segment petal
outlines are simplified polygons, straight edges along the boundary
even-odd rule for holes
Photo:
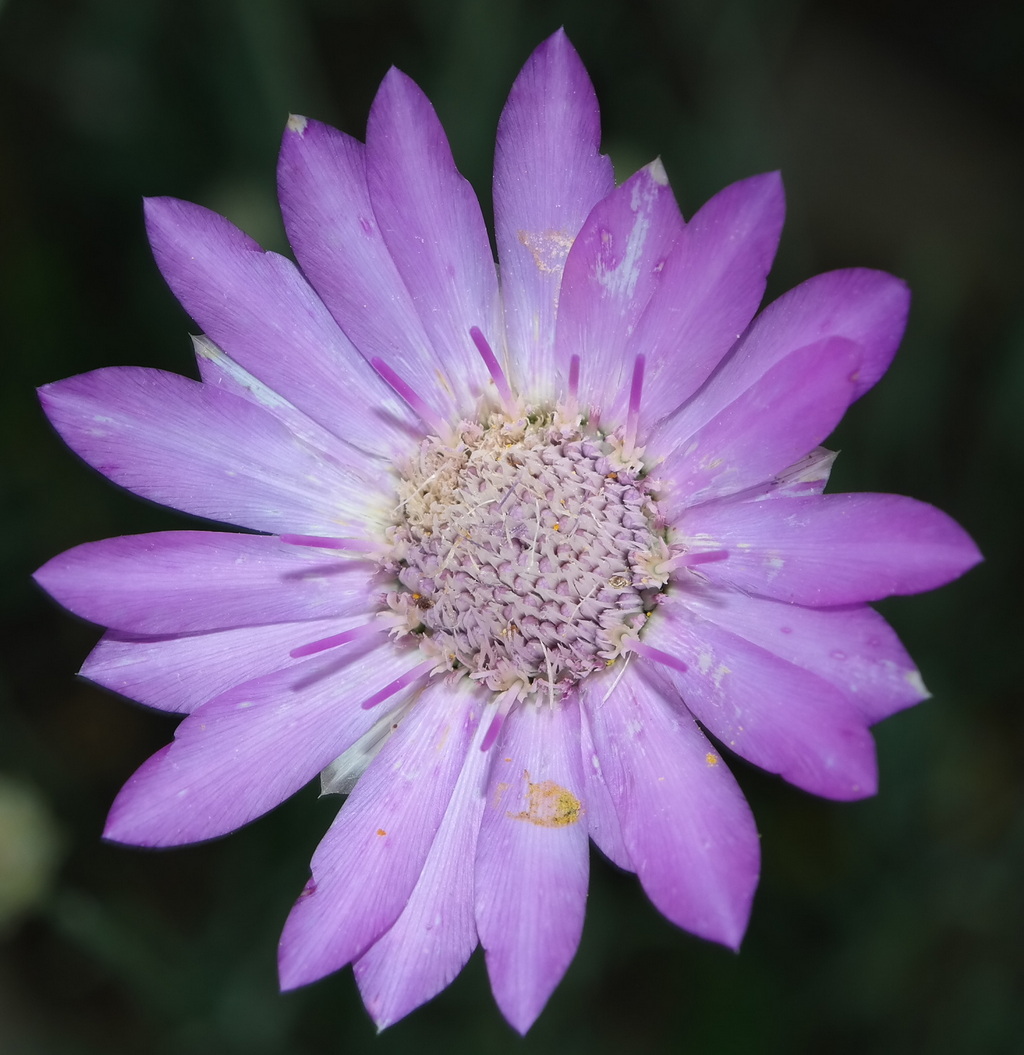
[[[205,335],[192,336],[198,371],[205,386],[239,397],[268,411],[301,442],[344,464],[353,460],[353,449],[229,357]],[[413,444],[422,438],[422,424],[410,425],[401,445],[403,453]],[[367,460],[373,457],[364,446],[355,459],[360,462],[365,451]],[[379,463],[373,468],[380,469]]]
[[[365,147],[359,141],[319,122],[295,116],[289,120],[282,143],[278,169],[279,196],[287,234],[304,273],[343,330],[368,361],[376,356],[385,360],[442,414],[452,413],[451,395],[438,382],[438,372],[445,362],[435,352],[380,231],[370,201],[365,172]]]
[[[478,750],[487,723],[481,723],[470,746],[450,802],[409,901],[393,926],[354,964],[355,975],[365,1006],[380,1029],[391,1025],[444,989],[463,968],[478,943],[474,909],[474,863],[481,817],[485,801],[483,794],[491,754]]]
[[[345,629],[335,618],[307,622],[238,627],[234,629],[162,638],[127,635],[116,631],[106,633],[89,655],[80,673],[93,682],[148,706],[172,712],[189,713],[205,702],[235,686],[290,665],[292,649]]]
[[[343,655],[292,663],[288,668],[238,686],[198,707],[177,728],[174,741],[150,758],[125,785],[112,806],[104,834],[106,838],[135,845],[168,846],[204,840],[228,833],[268,811],[299,789],[370,728],[380,715],[359,705],[423,659],[417,648],[404,649],[382,636],[369,643],[352,643]]]
[[[910,295],[905,283],[892,275],[868,269],[854,268],[825,273],[811,278],[777,299],[760,314],[724,368],[734,385],[742,385],[797,348],[832,336],[846,338],[862,346],[864,352],[856,387],[856,397],[863,395],[886,371],[902,337],[906,324]]]
[[[915,665],[886,621],[875,610],[862,605],[837,608],[810,608],[752,597],[737,591],[711,587],[702,590],[689,586],[678,594],[678,601],[701,617],[795,665],[812,672],[837,687],[871,724],[929,697]]]
[[[600,120],[596,97],[584,66],[561,29],[535,49],[513,85],[498,125],[494,175],[494,213],[508,344],[520,390],[529,400],[551,399],[555,389],[552,354],[560,283],[567,253],[593,206],[615,188],[611,161],[600,153]]]
[[[712,198],[692,217],[667,260],[660,282],[631,338],[630,355],[642,352],[647,355],[647,372],[641,409],[641,425],[647,428],[674,410],[696,391],[746,328],[759,306],[781,233],[784,214],[784,194],[779,174],[771,173],[734,183]],[[625,407],[625,393],[619,403]]]
[[[814,794],[837,799],[858,799],[875,793],[878,785],[875,746],[863,713],[827,681],[734,634],[678,601],[662,605],[644,636],[644,642],[683,661],[689,669],[664,668],[689,711],[717,738],[746,760]]]
[[[822,494],[828,482],[837,453],[822,447],[817,447],[781,472],[776,474],[765,493],[765,497],[795,497]]]
[[[36,579],[61,605],[90,622],[138,634],[174,634],[308,619],[372,614],[375,595],[370,582],[375,567],[365,561],[286,544],[275,538],[207,531],[179,531],[120,537],[83,544],[53,558],[36,573]]]
[[[654,161],[594,206],[566,259],[559,297],[555,347],[556,366],[562,377],[568,377],[571,357],[581,356],[579,400],[581,407],[608,408],[622,391],[628,391],[634,361],[625,355],[630,337],[661,276],[667,256],[684,226],[661,161]]]
[[[659,469],[665,481],[664,494],[659,496],[659,511],[672,521],[688,506],[743,490],[784,471],[832,432],[853,398],[854,382],[861,356],[859,346],[837,337],[791,353],[740,394],[715,417],[688,435],[678,433],[671,439],[676,448]],[[675,417],[674,423],[685,422],[685,415]]]
[[[280,941],[279,966],[282,989],[291,989],[313,981],[363,955],[397,919],[409,900],[449,804],[479,717],[478,696],[471,688],[450,684],[446,678],[430,682],[365,772],[316,851],[311,862],[312,879],[290,913]]]
[[[729,559],[701,565],[701,573],[707,580],[779,600],[816,607],[863,603],[895,594],[910,594],[935,588],[957,578],[982,559],[972,540],[952,519],[934,507],[903,496],[879,494],[832,494],[761,501],[713,502],[688,511],[678,525],[681,540],[699,540],[699,549],[728,550]]]
[[[581,714],[581,740],[583,767],[586,782],[585,786],[586,818],[590,837],[605,856],[620,868],[629,871],[636,871],[625,845],[615,803],[610,794],[603,775],[600,758],[596,751],[590,727],[592,719],[588,710],[582,709]]]
[[[495,999],[507,1020],[522,1034],[532,1025],[574,956],[582,930],[588,878],[588,848],[583,797],[585,783],[580,752],[580,718],[577,703],[568,699],[557,708],[524,704],[509,716],[493,749],[493,760],[479,840],[476,873],[476,917]]]
[[[429,101],[409,78],[393,68],[385,77],[372,106],[367,125],[366,179],[377,225],[433,345],[439,365],[438,379],[465,414],[475,407],[475,397],[489,384],[489,375],[468,333],[476,325],[502,358],[497,278],[487,233],[475,193],[455,167],[445,134]]]
[[[332,433],[365,450],[391,457],[405,440],[405,431],[413,419],[403,403],[359,354],[294,264],[276,253],[266,252],[226,219],[200,206],[170,198],[151,198],[146,201],[147,230],[158,266],[183,307],[215,344],[240,365]]]
[[[64,439],[84,460],[115,482],[148,499],[203,517],[268,532],[334,536],[364,533],[372,496],[381,482],[357,457],[342,463],[306,446],[267,411],[253,403],[174,374],[144,368],[114,367],[72,377],[40,388],[40,399],[51,422]]]
[[[690,716],[669,706],[664,696],[673,692],[667,685],[655,687],[633,667],[628,668],[610,693],[612,674],[589,678],[581,686],[581,694],[591,725],[604,779],[617,808],[625,843],[644,889],[657,908],[672,921],[697,935],[737,949],[745,931],[759,870],[759,842],[751,811],[733,777]]]

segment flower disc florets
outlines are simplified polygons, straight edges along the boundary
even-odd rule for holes
[[[441,658],[493,690],[542,691],[552,699],[623,652],[626,640],[634,638],[655,606],[665,578],[656,571],[669,554],[655,503],[642,472],[624,464],[616,454],[616,439],[587,429],[581,419],[550,412],[531,412],[517,418],[495,413],[481,423],[463,421],[451,439],[427,438],[401,476],[399,519],[391,531],[391,562],[403,589],[389,597],[391,607],[408,615],[407,622]]]

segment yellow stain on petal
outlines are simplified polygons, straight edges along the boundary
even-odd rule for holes
[[[545,231],[533,232],[522,230],[517,232],[518,240],[532,255],[537,269],[543,273],[553,273],[560,272],[574,239],[564,231],[550,229]]]
[[[494,798],[494,806],[496,809],[500,807],[502,799],[506,791],[509,789],[510,785],[508,782],[498,782],[495,787]]]
[[[581,801],[572,792],[552,781],[530,782],[528,773],[524,773],[528,783],[528,809],[517,814],[508,813],[512,819],[524,820],[541,827],[554,828],[566,827],[578,822],[582,811]]]
[[[706,755],[706,762],[709,767],[716,766],[719,762],[718,756],[713,753],[709,752]]]

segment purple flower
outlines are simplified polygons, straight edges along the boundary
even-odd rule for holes
[[[877,769],[870,724],[927,696],[919,675],[890,628],[866,603],[942,585],[981,559],[969,537],[943,513],[906,497],[823,493],[833,456],[821,447],[848,406],[884,374],[904,328],[908,291],[891,275],[856,268],[816,276],[756,314],[782,226],[784,196],[776,173],[732,184],[684,224],[658,161],[617,187],[599,147],[598,108],[585,70],[562,32],[538,47],[515,83],[498,128],[494,184],[498,270],[475,195],[458,173],[432,107],[408,77],[391,70],[371,108],[366,146],[324,125],[293,117],[283,142],[278,176],[285,224],[300,266],[262,249],[222,217],[172,198],[147,201],[148,232],[163,276],[205,335],[195,340],[202,382],[130,366],[100,370],[44,387],[41,400],[71,448],[112,480],[154,501],[261,534],[184,530],[86,543],[48,562],[37,578],[66,608],[109,629],[82,669],[87,678],[151,706],[185,715],[172,743],[145,762],[115,800],[105,836],[124,843],[160,847],[219,837],[269,810],[320,773],[324,793],[350,793],[312,859],[312,876],[286,923],[279,953],[282,986],[298,987],[350,963],[371,1016],[386,1027],[446,987],[481,941],[498,1006],[518,1031],[529,1029],[573,957],[583,925],[590,837],[615,864],[635,872],[655,905],[680,927],[735,948],[743,937],[759,869],[758,837],[748,806],[715,743],[813,793],[848,800],[874,793]]]

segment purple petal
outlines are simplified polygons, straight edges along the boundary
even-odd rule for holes
[[[702,590],[689,586],[678,594],[678,601],[699,616],[797,666],[820,676],[841,691],[849,703],[857,707],[871,724],[929,697],[915,665],[886,621],[870,607],[860,605],[840,608],[810,608],[752,597],[737,591],[709,588]]]
[[[207,337],[200,335],[192,338],[200,378],[204,385],[254,404],[267,411],[289,430],[298,441],[307,446],[326,453],[344,465],[353,459],[353,449],[262,382],[229,357]],[[405,448],[410,440],[423,435],[418,425],[406,439]],[[363,452],[355,456],[360,461]]]
[[[778,173],[772,173],[736,182],[708,201],[691,219],[666,262],[660,282],[631,338],[630,352],[647,354],[648,372],[641,411],[641,426],[647,430],[696,391],[746,328],[760,303],[780,236],[784,215],[784,194]]]
[[[709,580],[782,601],[818,607],[863,603],[896,594],[910,594],[935,588],[958,577],[982,559],[972,540],[953,520],[934,507],[903,496],[879,494],[834,494],[799,498],[779,498],[772,501],[713,502],[688,511],[677,525],[681,540],[699,539],[701,549],[725,549],[729,559],[701,565],[701,573]]]
[[[751,812],[730,772],[690,716],[669,706],[664,694],[673,694],[668,685],[655,688],[631,666],[610,693],[612,674],[584,681],[580,691],[590,721],[604,779],[618,810],[624,841],[644,889],[657,908],[673,922],[699,936],[737,948],[745,931],[759,871],[759,842]]]
[[[37,582],[65,607],[90,622],[138,634],[174,634],[270,623],[372,614],[376,595],[369,581],[375,568],[367,562],[282,543],[277,538],[204,531],[179,531],[120,537],[83,544],[53,558],[36,573]]]
[[[644,636],[644,642],[681,660],[688,669],[663,668],[691,713],[716,737],[742,757],[812,793],[836,799],[858,799],[875,793],[878,784],[875,746],[863,713],[829,682],[732,633],[679,602],[662,605]]]
[[[370,504],[381,480],[351,452],[342,463],[335,457],[345,449],[340,443],[330,456],[305,446],[270,413],[251,402],[177,375],[144,368],[112,367],[66,379],[39,389],[44,410],[61,436],[83,459],[113,481],[146,498],[203,517],[268,532],[333,536],[365,533],[367,521],[378,519]]]
[[[494,175],[495,224],[508,343],[515,361],[514,375],[521,391],[531,399],[550,399],[555,389],[553,350],[556,312],[563,267],[570,248],[591,209],[615,187],[610,159],[600,154],[600,121],[596,97],[584,66],[561,29],[534,51],[513,85],[498,126]]]
[[[583,769],[586,782],[585,786],[586,818],[590,837],[605,856],[620,868],[629,871],[636,871],[626,848],[615,803],[610,794],[603,776],[600,758],[596,751],[590,725],[592,719],[587,709],[581,709],[581,749]]]
[[[151,198],[146,201],[147,230],[157,263],[174,294],[202,329],[227,355],[330,432],[363,449],[389,457],[404,445],[411,416],[398,398],[361,357],[293,263],[278,254],[266,252],[226,219],[200,206],[170,198]]]
[[[126,635],[115,631],[106,633],[90,654],[79,673],[93,682],[148,706],[179,713],[189,713],[205,702],[235,686],[291,665],[291,649],[326,636],[341,626],[336,618],[308,622],[239,627],[227,630],[162,638]]]
[[[409,901],[448,806],[479,717],[476,692],[439,679],[429,683],[359,781],[317,849],[311,863],[312,879],[289,915],[280,941],[279,966],[282,989],[291,989],[313,981],[359,957],[392,926]]]
[[[568,377],[570,360],[575,354],[581,358],[579,402],[583,410],[591,406],[608,408],[621,392],[628,389],[634,358],[626,356],[629,338],[660,279],[667,256],[684,226],[661,161],[654,161],[593,207],[566,260],[559,296],[555,346],[556,365],[561,376]]]
[[[377,356],[389,364],[442,414],[452,413],[452,394],[438,383],[438,373],[446,361],[435,353],[411,298],[382,237],[370,201],[365,172],[365,146],[351,137],[320,122],[294,117],[288,123],[282,143],[278,169],[279,196],[288,237],[304,273],[349,338],[368,361]]]
[[[478,847],[476,875],[476,918],[494,995],[505,1018],[522,1034],[533,1024],[573,958],[582,932],[588,877],[588,847],[583,796],[585,784],[580,751],[580,716],[576,701],[566,699],[556,708],[523,704],[509,716],[492,751],[493,759]]]
[[[306,661],[238,686],[198,707],[177,728],[174,741],[150,758],[125,785],[112,806],[104,837],[134,845],[167,846],[204,840],[228,833],[271,809],[299,789],[366,732],[381,716],[360,706],[366,698],[423,660],[418,649],[401,649],[382,636],[370,642],[351,645],[343,655]]]
[[[831,337],[841,337],[858,343],[864,350],[856,386],[856,397],[863,395],[886,371],[902,337],[909,308],[909,291],[904,282],[885,272],[855,268],[824,273],[809,279],[777,299],[760,314],[723,369],[732,384],[742,387],[797,348]]]
[[[832,432],[853,398],[854,381],[860,360],[860,347],[836,337],[799,350],[786,357],[727,405],[717,416],[690,434],[677,433],[670,439],[675,449],[658,471],[665,477],[665,493],[659,500],[659,511],[672,521],[688,506],[742,490],[782,472]],[[685,414],[675,417],[673,424],[685,422]]]
[[[368,1011],[380,1029],[391,1025],[444,989],[462,969],[478,943],[474,909],[474,864],[490,754],[479,750],[480,733],[487,729],[484,723],[470,746],[450,802],[409,901],[393,926],[354,964],[355,976]]]
[[[380,232],[437,354],[440,383],[451,393],[464,414],[475,408],[475,397],[489,385],[489,375],[468,333],[473,326],[479,327],[493,349],[503,358],[496,273],[486,229],[475,193],[455,167],[445,134],[429,101],[409,78],[393,68],[385,77],[372,106],[367,125],[366,178],[373,210]]]

